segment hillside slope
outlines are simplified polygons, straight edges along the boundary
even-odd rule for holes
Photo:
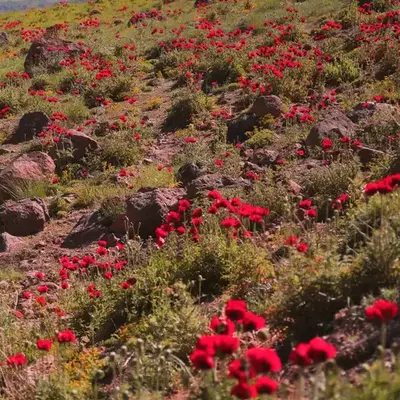
[[[60,3],[60,1],[56,0],[28,0],[30,1],[22,0],[0,0],[0,13],[21,10],[46,7]],[[80,1],[82,2],[84,0],[72,0],[77,2]]]
[[[277,0],[153,1],[98,0],[88,3],[61,3],[53,7],[0,14],[0,398],[5,400],[194,399],[276,398],[283,399],[397,399],[399,384],[398,350],[400,334],[399,302],[400,234],[400,13],[398,0],[354,1],[309,0],[283,3]]]

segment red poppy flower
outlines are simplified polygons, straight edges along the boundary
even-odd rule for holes
[[[195,349],[190,356],[190,360],[195,368],[201,370],[206,370],[214,368],[215,366],[214,360],[210,354],[203,350],[197,349]]]
[[[246,351],[246,356],[248,359],[252,368],[254,368],[255,372],[259,374],[265,374],[271,372],[277,372],[281,370],[282,366],[281,360],[277,354],[273,349],[267,348],[260,348],[256,347],[250,349]]]
[[[24,354],[20,353],[18,353],[14,355],[8,357],[6,361],[9,366],[14,367],[18,366],[25,365],[29,362],[28,361]]]
[[[262,317],[249,311],[247,311],[244,316],[242,323],[243,323],[244,330],[249,332],[253,331],[257,331],[265,327],[265,319]]]
[[[66,330],[64,331],[58,332],[57,337],[59,343],[67,343],[76,342],[76,337],[74,333],[70,330]]]
[[[225,307],[225,313],[227,317],[233,321],[238,321],[240,324],[243,319],[247,310],[247,306],[245,301],[241,300],[236,300],[232,299],[227,302],[227,303]]]
[[[299,343],[291,352],[289,356],[289,360],[294,364],[301,366],[307,366],[311,364],[312,360],[309,356],[308,353],[310,347],[309,344],[303,343]]]
[[[290,236],[285,240],[284,244],[290,246],[291,246],[295,245],[298,241],[299,240],[298,237],[293,235],[294,236]]]
[[[48,286],[44,285],[41,285],[37,287],[38,292],[41,293],[47,293],[49,289]]]
[[[331,344],[322,339],[323,338],[316,337],[309,342],[308,356],[315,362],[322,362],[326,361],[335,357],[337,352],[336,348]]]
[[[50,350],[52,346],[52,342],[51,340],[43,339],[38,339],[37,342],[37,347],[39,350],[48,351]]]
[[[302,253],[307,252],[309,248],[307,244],[303,243],[299,243],[301,244],[298,244],[296,248],[298,252]]]
[[[398,314],[399,309],[397,304],[393,302],[384,300],[376,300],[372,306],[366,308],[365,311],[366,318],[369,320],[379,320],[383,322],[387,322],[395,318]]]
[[[35,303],[36,302],[42,306],[45,306],[47,303],[44,297],[43,296],[39,296],[35,299]]]
[[[226,318],[221,318],[217,316],[214,316],[211,320],[209,328],[218,334],[223,335],[232,335],[235,331],[235,327],[234,323],[230,320]]]
[[[256,381],[255,386],[258,394],[272,394],[276,392],[279,386],[279,383],[273,380],[268,377],[261,377]]]
[[[255,386],[251,385],[244,381],[241,381],[235,385],[232,389],[231,391],[231,395],[243,400],[257,397],[257,391]]]
[[[312,204],[311,200],[304,200],[299,202],[299,208],[305,209],[309,209],[312,205]]]

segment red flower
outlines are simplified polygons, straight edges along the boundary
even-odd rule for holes
[[[323,151],[327,151],[329,149],[333,146],[333,143],[331,139],[327,138],[326,138],[322,140],[322,145]]]
[[[48,351],[50,350],[52,346],[52,342],[51,340],[43,339],[38,339],[37,342],[37,347],[39,350]]]
[[[241,359],[234,359],[229,365],[228,369],[229,373],[229,377],[238,379],[240,381],[244,381],[248,379],[249,378],[254,378],[256,375],[254,370],[253,369],[249,369],[248,363],[245,361]]]
[[[103,273],[105,274],[103,275],[105,279],[110,280],[112,279],[113,275],[111,272],[105,272],[107,273]]]
[[[76,337],[74,333],[70,330],[66,330],[64,331],[58,332],[57,337],[59,343],[65,343],[76,342]]]
[[[289,359],[292,363],[303,367],[311,364],[312,361],[308,354],[309,348],[310,348],[309,344],[303,343],[299,343],[291,352],[289,356]]]
[[[223,335],[232,335],[235,331],[235,327],[234,323],[230,320],[226,318],[223,319],[218,317],[219,316],[214,316],[211,321],[209,326],[211,330],[212,330],[218,334]]]
[[[108,254],[108,250],[104,247],[100,247],[96,249],[96,253],[99,255],[104,255]]]
[[[218,354],[226,354],[230,355],[234,353],[238,348],[240,346],[240,342],[238,338],[228,335],[217,335],[216,337],[215,335],[214,346]]]
[[[275,393],[279,386],[279,383],[273,380],[268,377],[261,377],[256,381],[255,386],[258,394],[271,394]]]
[[[176,223],[180,222],[181,219],[181,215],[179,213],[172,211],[170,211],[167,216],[166,221],[167,224],[172,223]]]
[[[208,192],[208,198],[211,199],[218,200],[222,199],[222,195],[218,191],[214,190]]]
[[[241,300],[236,300],[232,299],[227,302],[227,303],[225,307],[225,313],[227,317],[233,321],[241,322],[243,319],[247,310],[247,306],[245,301]]]
[[[262,317],[249,311],[247,311],[244,316],[243,323],[242,321],[243,325],[245,331],[257,331],[265,327],[265,319]]]
[[[322,339],[323,338],[316,337],[309,342],[309,346],[308,355],[314,362],[322,362],[326,361],[335,357],[337,352],[336,348],[331,344]]]
[[[267,348],[260,348],[256,347],[250,349],[246,351],[246,355],[249,361],[251,366],[257,374],[263,374],[271,372],[277,372],[281,370],[282,366],[281,361],[279,357],[273,349]]]
[[[192,213],[191,217],[194,218],[200,218],[202,215],[202,209],[200,208],[196,208]]]
[[[36,272],[35,273],[35,277],[39,279],[39,280],[43,280],[44,279],[44,275],[43,272],[38,271]]]
[[[203,335],[197,339],[196,348],[197,349],[206,351],[210,355],[214,356],[216,351],[215,352],[216,336],[214,335]]]
[[[186,233],[186,228],[183,226],[179,226],[176,230],[176,232],[180,235],[182,235]]]
[[[372,306],[366,308],[365,311],[366,318],[369,320],[379,320],[383,322],[387,322],[390,320],[395,318],[398,314],[399,309],[396,303],[384,300],[376,300]]]
[[[291,246],[295,245],[298,241],[299,240],[298,237],[293,235],[294,236],[290,236],[285,240],[284,244],[290,246]]]
[[[299,206],[299,208],[305,209],[309,209],[310,208],[312,204],[311,200],[302,200],[304,201],[300,201]]]
[[[44,285],[41,285],[37,287],[38,292],[41,293],[47,293],[49,289],[48,286]]]
[[[306,210],[305,215],[311,218],[315,218],[317,214],[317,213],[316,209],[312,208],[308,210]]]
[[[28,291],[24,291],[23,294],[22,294],[25,299],[30,299],[32,297],[32,293]]]
[[[185,199],[180,199],[179,202],[178,211],[181,213],[186,212],[190,207],[190,203],[189,201]]]
[[[299,243],[301,244],[298,244],[296,248],[298,252],[303,253],[303,252],[307,252],[309,248],[307,244],[303,243]]]
[[[231,395],[236,397],[242,400],[247,399],[253,398],[257,397],[257,391],[255,386],[254,385],[250,385],[246,382],[245,381],[241,381],[233,387],[231,391]]]
[[[14,367],[22,365],[26,365],[28,362],[28,361],[24,354],[20,353],[18,353],[14,355],[8,357],[6,361],[9,366]]]
[[[128,282],[124,282],[120,284],[120,287],[125,290],[129,289],[131,287],[129,283]]]
[[[299,157],[301,157],[305,156],[305,154],[304,150],[300,149],[298,149],[297,152],[296,152]]]
[[[195,349],[191,355],[190,356],[190,360],[196,369],[205,370],[214,368],[215,364],[211,355],[205,351],[203,350]]]
[[[201,225],[204,221],[203,218],[192,218],[191,222],[193,226],[197,227]]]
[[[47,303],[44,297],[42,296],[40,296],[36,298],[35,301],[36,302],[42,306],[45,306]]]

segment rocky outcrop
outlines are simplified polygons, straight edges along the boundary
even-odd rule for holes
[[[26,199],[18,201],[9,201],[3,205],[0,211],[0,230],[14,236],[27,236],[35,234],[43,230],[46,223],[50,220],[47,207],[43,200],[39,198],[34,198],[30,199]]]
[[[80,162],[89,152],[94,151],[99,148],[97,141],[93,139],[89,136],[84,133],[74,130],[69,130],[68,135],[62,136],[60,142],[55,145],[51,148],[49,152],[54,159],[56,160],[57,164],[71,162]],[[62,149],[62,153],[58,151]]]
[[[51,122],[49,118],[45,113],[40,111],[25,113],[20,120],[17,128],[13,134],[3,143],[8,144],[16,144],[31,140],[39,133],[43,131]]]
[[[25,184],[32,182],[49,181],[53,176],[55,169],[55,164],[51,157],[42,152],[32,152],[23,155],[15,159],[5,168],[0,173],[0,202],[10,198],[10,194],[18,185]]]
[[[104,218],[98,210],[93,213],[88,215],[82,216],[76,225],[63,242],[62,247],[67,248],[78,248],[86,246],[90,244],[103,238],[103,236],[109,234],[109,228],[105,222]]]
[[[234,144],[237,143],[242,143],[248,139],[247,132],[252,132],[255,128],[259,126],[259,117],[252,115],[246,114],[242,114],[242,115],[228,123],[227,141]]]
[[[0,234],[0,253],[10,252],[14,250],[16,247],[22,243],[22,240],[17,237],[13,236],[6,232],[4,232]]]
[[[191,182],[205,173],[204,168],[198,163],[187,163],[180,167],[176,175],[176,177],[177,181],[181,183],[182,186],[186,186]]]
[[[156,228],[160,226],[164,221],[169,211],[176,208],[180,199],[184,197],[186,193],[184,189],[176,188],[142,188],[135,194],[127,199],[126,204],[126,214],[129,221],[132,225],[135,233],[140,235],[144,239],[154,235]]]
[[[344,114],[340,111],[335,109],[331,109],[326,113],[324,118],[315,125],[310,131],[306,139],[306,145],[312,147],[321,145],[322,140],[328,136],[336,135],[338,138],[345,137],[352,137],[356,129],[356,125]]]
[[[27,53],[24,64],[24,70],[30,77],[34,77],[36,69],[41,69],[49,73],[55,68],[57,68],[61,60],[67,57],[76,57],[83,50],[73,42],[67,41],[54,37],[44,38],[37,41],[33,42]]]
[[[200,177],[191,182],[187,187],[187,194],[189,198],[193,198],[198,196],[207,191],[216,189],[227,188],[250,188],[252,184],[248,180],[241,178],[233,178],[225,175],[217,174],[209,174]]]
[[[249,110],[249,113],[255,114],[256,116],[261,118],[267,115],[271,115],[275,118],[277,118],[283,114],[283,103],[281,99],[277,96],[273,95],[269,95],[265,96],[261,96],[256,99],[253,104]]]

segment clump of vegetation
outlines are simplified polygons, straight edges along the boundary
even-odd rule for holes
[[[211,99],[203,94],[189,91],[183,91],[174,101],[168,113],[165,123],[165,127],[168,128],[180,129],[185,128],[191,123],[193,123],[195,118],[200,116],[201,114],[211,110],[213,103]]]

